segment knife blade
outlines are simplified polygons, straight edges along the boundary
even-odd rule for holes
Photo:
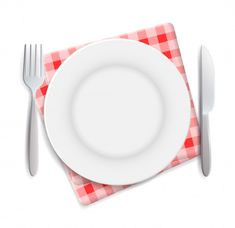
[[[212,110],[214,105],[214,93],[215,73],[214,66],[212,58],[209,52],[206,47],[202,45],[200,52],[200,63],[199,86],[199,103],[200,111],[199,109],[200,119],[200,130],[201,132],[200,137],[201,145],[200,149],[201,155],[201,165],[202,171],[204,176],[208,176],[210,172],[211,168],[211,154],[210,147],[209,124],[209,114]]]

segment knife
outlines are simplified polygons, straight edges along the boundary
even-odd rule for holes
[[[201,130],[200,137],[201,145],[200,149],[201,155],[201,165],[202,171],[204,176],[208,176],[210,172],[211,166],[211,154],[210,147],[209,124],[209,112],[212,111],[214,104],[214,91],[215,73],[213,61],[211,56],[209,52],[206,47],[202,45],[200,52],[200,60],[199,89],[199,104],[200,126],[200,132]]]

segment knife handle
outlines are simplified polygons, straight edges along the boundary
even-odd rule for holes
[[[209,127],[209,119],[208,115],[202,115],[201,124],[201,155],[202,169],[203,175],[207,177],[209,175],[211,167],[210,149],[210,144]]]

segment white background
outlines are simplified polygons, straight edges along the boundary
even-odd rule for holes
[[[1,103],[0,128],[0,227],[5,228],[11,227],[38,228],[48,227],[119,228],[146,227],[151,228],[162,227],[234,227],[235,186],[234,181],[235,171],[234,134],[235,120],[234,122],[235,111],[233,98],[235,94],[234,86],[235,82],[234,71],[235,57],[235,7],[232,0],[217,1],[157,0],[132,1],[124,0],[101,0],[97,1],[87,0],[46,1],[12,0],[5,1],[0,0],[0,60],[1,78],[0,99]],[[209,177],[205,178],[201,175],[198,158],[159,176],[145,183],[114,195],[87,207],[81,206],[77,200],[55,155],[48,147],[44,134],[40,128],[40,168],[37,177],[31,178],[27,173],[25,158],[25,140],[28,94],[22,83],[21,77],[23,44],[30,42],[42,42],[47,52],[135,30],[171,21],[175,27],[189,81],[196,104],[197,100],[198,49],[201,43],[205,44],[213,55],[216,68],[216,102],[214,110],[211,116],[211,130],[213,161],[212,171]]]

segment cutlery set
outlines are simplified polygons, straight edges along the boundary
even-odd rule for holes
[[[109,195],[130,185],[147,179],[162,171],[194,157],[200,153],[203,176],[209,176],[211,163],[208,113],[212,110],[214,102],[214,68],[211,56],[203,45],[200,50],[199,63],[199,111],[200,131],[198,125],[194,107],[190,107],[191,100],[186,85],[188,81],[181,76],[185,74],[184,67],[173,63],[181,58],[173,26],[169,24],[120,36],[116,38],[92,43],[81,48],[70,48],[50,55],[46,55],[43,63],[42,45],[25,45],[24,50],[23,78],[25,85],[29,88],[31,101],[29,111],[27,148],[29,173],[33,176],[38,172],[38,146],[36,106],[43,111],[45,126],[48,137],[55,151],[65,165],[66,171],[81,203],[88,204]],[[175,46],[166,51],[164,44],[171,41]],[[127,114],[123,119],[123,110],[133,111],[130,120]],[[135,126],[135,131],[127,129],[130,126]],[[141,87],[145,87],[140,98]],[[138,125],[142,120],[146,125]],[[160,47],[159,52],[153,45]],[[121,100],[120,91],[125,99]],[[130,97],[128,91],[132,91],[132,97]],[[141,132],[143,136],[138,136],[137,132]],[[134,111],[126,107],[136,108]],[[114,124],[113,120],[117,121],[118,125]],[[131,140],[135,141],[139,143],[133,144]],[[63,60],[67,60],[60,66]],[[145,115],[145,119],[139,118]],[[186,153],[188,159],[184,159]],[[61,55],[64,59],[60,61]],[[149,138],[144,137],[149,134]],[[145,56],[144,62],[142,56]],[[131,37],[135,37],[132,41]],[[60,71],[56,70],[60,67]]]

